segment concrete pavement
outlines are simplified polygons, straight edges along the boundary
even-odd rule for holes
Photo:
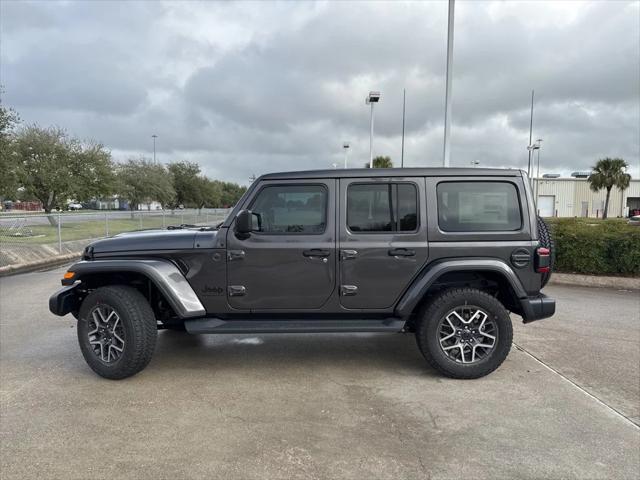
[[[636,478],[640,471],[640,430],[637,426],[640,385],[640,312],[637,293],[554,286],[545,291],[560,301],[556,317],[526,326],[515,322],[514,340],[524,351],[514,348],[505,364],[491,375],[477,381],[458,381],[441,377],[426,366],[411,335],[323,335],[198,336],[162,331],[153,361],[141,374],[121,382],[108,381],[95,376],[85,364],[76,343],[74,318],[59,318],[47,313],[47,297],[58,287],[62,270],[0,278],[0,296],[1,478],[208,478],[352,478]]]

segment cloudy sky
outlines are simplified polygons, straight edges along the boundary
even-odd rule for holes
[[[48,1],[31,2],[0,0],[0,82],[4,87],[3,103],[17,109],[26,123],[63,126],[74,136],[102,141],[118,160],[152,154],[152,134],[157,134],[158,159],[163,162],[185,159],[198,162],[209,176],[246,183],[251,175],[282,170],[325,168],[343,162],[342,141],[351,142],[350,165],[361,166],[369,157],[369,111],[363,100],[369,90],[381,90],[383,98],[376,108],[374,155],[390,155],[396,165],[400,164],[403,87],[407,92],[405,166],[439,166],[442,158],[447,12],[447,2],[249,2],[227,3],[200,2]],[[482,165],[526,168],[531,88],[536,90],[534,138],[543,138],[542,172],[568,172],[587,169],[601,156],[621,156],[633,165],[631,173],[638,177],[640,158],[640,1],[559,2],[489,2],[456,1],[453,92],[452,166],[468,166],[474,160]]]

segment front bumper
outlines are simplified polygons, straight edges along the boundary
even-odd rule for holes
[[[524,323],[528,323],[553,316],[555,312],[556,304],[555,299],[548,297],[543,294],[539,294],[538,296],[525,298],[520,300],[521,304],[521,313]]]
[[[76,285],[67,286],[61,289],[52,295],[49,300],[49,309],[54,315],[63,316],[69,313],[74,313],[76,316],[80,306],[80,300],[78,288],[81,284],[74,284]]]

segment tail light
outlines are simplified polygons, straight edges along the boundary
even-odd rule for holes
[[[536,263],[535,261],[536,268],[536,272],[541,273],[546,273],[550,271],[550,249],[543,247],[539,247],[536,251]]]

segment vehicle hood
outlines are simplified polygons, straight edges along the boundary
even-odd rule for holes
[[[122,233],[110,238],[99,240],[90,245],[93,249],[94,254],[113,252],[163,250],[170,250],[193,249],[197,230],[185,229],[177,230],[152,230]],[[206,232],[215,239],[217,231]]]

